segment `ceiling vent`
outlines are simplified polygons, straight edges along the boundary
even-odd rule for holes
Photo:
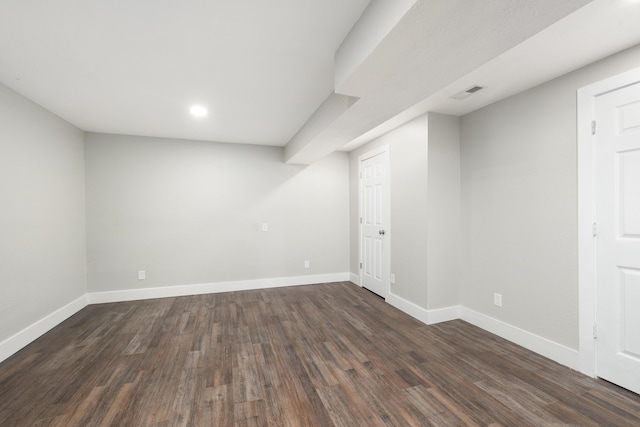
[[[484,87],[476,85],[473,86],[463,91],[456,94],[451,97],[452,99],[461,100],[462,100],[483,89],[484,89]]]

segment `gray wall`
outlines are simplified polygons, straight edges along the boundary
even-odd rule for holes
[[[427,225],[427,267],[428,298],[426,309],[436,309],[459,305],[460,271],[461,261],[460,252],[461,248],[460,179],[460,118],[452,116],[428,113],[428,185],[427,194],[428,202]]]
[[[460,267],[460,150],[459,118],[450,116],[430,113],[399,127],[350,153],[351,201],[351,273],[359,275],[358,242],[358,157],[382,145],[388,145],[390,165],[391,231],[390,237],[391,257],[390,273],[395,274],[395,284],[391,284],[391,292],[412,303],[426,309],[444,308],[459,305]]]
[[[422,307],[426,307],[427,301],[427,166],[427,117],[422,116],[386,134],[350,153],[351,221],[351,273],[359,275],[358,242],[358,157],[384,144],[389,144],[391,223],[390,243],[391,257],[390,272],[396,275],[395,284],[391,284],[391,292]]]
[[[462,305],[571,348],[578,349],[577,206],[576,122],[576,91],[581,87],[639,66],[640,62],[640,47],[636,47],[527,91],[462,117],[461,176],[462,180],[463,276],[461,294]],[[503,308],[493,306],[493,292],[503,294]]]
[[[85,219],[83,144],[83,133],[0,83],[0,342],[86,294]]]
[[[87,133],[86,137],[88,286],[90,292],[297,276],[349,272],[349,197],[348,154],[335,153],[307,167],[284,164],[282,148]],[[146,281],[137,281],[137,270],[146,270]],[[269,232],[261,232],[260,224],[268,222]],[[304,269],[304,260],[310,260],[310,269]]]

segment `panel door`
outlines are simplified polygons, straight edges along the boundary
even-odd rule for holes
[[[596,344],[596,372],[598,376],[640,394],[640,83],[600,96],[596,101],[597,130],[596,135],[596,218],[597,222],[596,253],[596,317],[598,330]]]
[[[389,286],[389,267],[388,262],[389,258],[388,177],[388,161],[387,153],[383,152],[372,157],[362,160],[360,165],[361,179],[361,260],[362,264],[361,275],[361,282],[362,286],[383,297],[387,297]]]

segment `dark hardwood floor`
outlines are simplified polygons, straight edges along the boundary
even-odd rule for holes
[[[388,305],[370,292],[348,283],[329,284],[96,305],[89,306],[0,365],[0,426],[384,426],[462,425],[523,426],[527,425],[640,426],[640,396],[599,380],[589,378],[459,320],[428,327]]]

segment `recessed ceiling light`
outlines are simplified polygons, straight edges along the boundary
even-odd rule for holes
[[[206,116],[208,112],[206,108],[202,106],[198,105],[195,105],[190,108],[190,113],[194,116],[198,117],[202,117]]]

